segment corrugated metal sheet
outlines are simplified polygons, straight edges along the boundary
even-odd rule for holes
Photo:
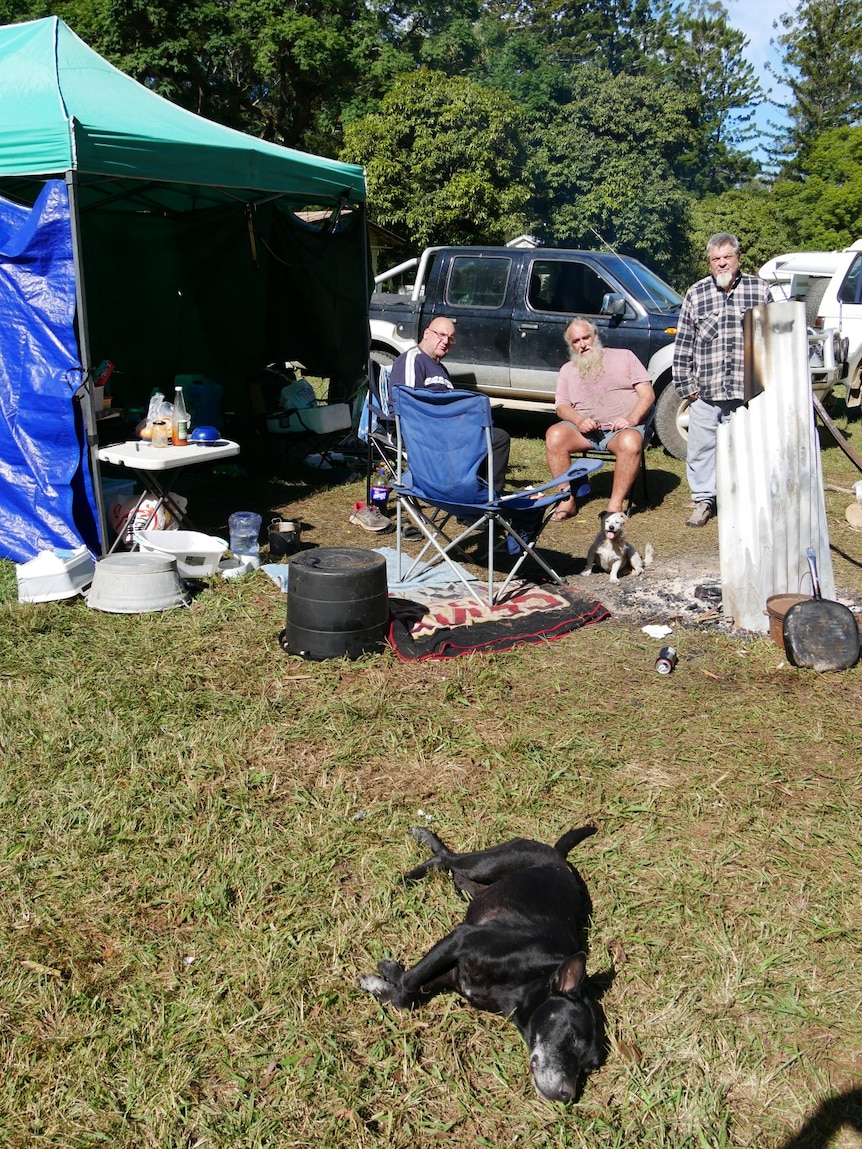
[[[747,394],[755,396],[719,429],[717,448],[717,486],[721,584],[724,612],[739,628],[767,632],[766,600],[771,594],[812,591],[804,550],[811,545],[817,554],[823,597],[834,598],[834,581],[829,544],[818,436],[814,419],[808,363],[808,342],[804,304],[788,302],[757,307],[745,315]]]

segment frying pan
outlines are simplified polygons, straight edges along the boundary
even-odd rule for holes
[[[833,600],[824,600],[821,595],[815,552],[810,546],[805,553],[811,573],[813,598],[791,606],[784,617],[783,636],[785,650],[789,660],[794,666],[821,671],[837,671],[853,666],[860,657],[860,636],[855,617],[848,607]]]

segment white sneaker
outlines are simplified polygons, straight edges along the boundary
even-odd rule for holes
[[[713,503],[709,501],[704,501],[695,503],[692,513],[686,521],[687,526],[696,528],[703,527],[715,513]]]
[[[349,517],[350,522],[370,532],[381,532],[393,529],[392,522],[375,507],[369,507],[358,501],[354,506],[353,512]]]

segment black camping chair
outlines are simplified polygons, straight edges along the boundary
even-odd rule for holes
[[[398,452],[395,419],[392,411],[389,387],[390,367],[370,358],[368,366],[368,392],[360,419],[357,435],[366,442],[366,500],[370,502],[373,475],[383,467],[388,486],[392,486],[398,474]]]
[[[285,437],[285,444],[301,449],[303,459],[310,462],[310,456],[319,456],[315,464],[321,468],[332,467],[342,461],[333,458],[352,430],[352,412],[348,402],[330,403],[315,397],[309,383],[298,379],[292,370],[282,377],[281,406],[265,416],[267,431],[271,434]]]

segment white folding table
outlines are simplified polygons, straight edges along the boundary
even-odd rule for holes
[[[187,467],[209,463],[240,454],[240,447],[237,442],[223,439],[207,445],[192,444],[184,446],[153,447],[148,441],[136,440],[108,446],[98,449],[99,462],[128,468],[143,486],[143,491],[131,515],[133,520],[141,504],[150,492],[156,493],[157,500],[146,526],[151,524],[162,507],[168,508],[181,527],[194,528],[192,521],[173,500],[170,493],[178,472]],[[120,535],[112,544],[110,552],[116,548],[120,540]]]

